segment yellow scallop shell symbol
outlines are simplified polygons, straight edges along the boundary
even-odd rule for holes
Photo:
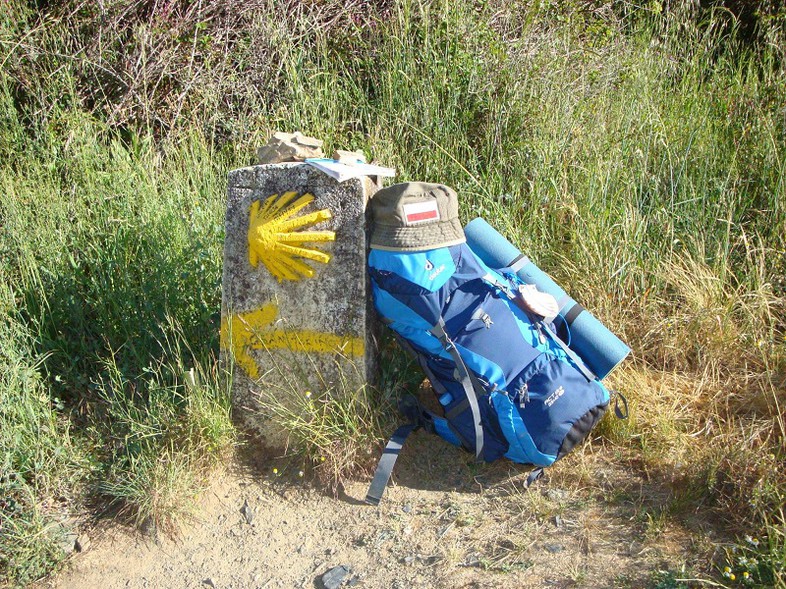
[[[282,195],[275,194],[269,197],[262,203],[258,200],[251,204],[248,234],[249,262],[256,268],[260,260],[270,272],[280,283],[284,280],[298,280],[314,276],[314,269],[298,257],[326,264],[332,257],[320,249],[302,246],[306,243],[335,241],[334,231],[301,231],[299,230],[333,218],[331,212],[326,209],[316,211],[300,216],[296,215],[314,200],[313,194],[304,194],[298,198],[297,192],[287,192]]]

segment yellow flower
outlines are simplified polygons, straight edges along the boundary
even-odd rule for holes
[[[731,573],[729,576],[729,579],[732,581],[734,581],[736,578],[735,574]]]
[[[725,566],[727,567],[724,567],[724,573],[726,573],[727,574],[731,572],[731,570],[729,566]]]
[[[744,579],[748,579],[750,575],[748,571],[744,571],[746,572],[743,572],[743,577]]]
[[[272,471],[274,475],[278,475],[278,471],[279,472],[277,468],[273,468]]]

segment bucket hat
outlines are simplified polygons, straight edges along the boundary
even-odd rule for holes
[[[369,246],[375,249],[394,251],[414,251],[439,248],[464,243],[466,239],[458,215],[458,200],[456,192],[446,185],[420,182],[409,182],[396,184],[381,190],[373,195],[370,202],[373,224]]]

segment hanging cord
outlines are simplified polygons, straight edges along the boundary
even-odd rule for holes
[[[628,403],[626,398],[623,394],[616,390],[612,390],[611,393],[615,400],[615,404],[614,411],[616,417],[622,420],[627,420],[629,416],[629,410]],[[622,399],[623,409],[620,408],[620,401]]]
[[[572,335],[570,329],[570,325],[562,314],[561,312],[554,318],[559,317],[562,321],[564,327],[567,338],[566,345],[570,346],[572,339]]]

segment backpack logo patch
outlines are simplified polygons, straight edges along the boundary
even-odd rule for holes
[[[436,200],[428,200],[422,202],[403,204],[404,220],[406,225],[409,226],[427,222],[440,221],[439,209]]]
[[[425,267],[426,271],[431,271],[434,267],[433,263],[428,260],[426,260]]]
[[[429,275],[429,280],[434,280],[445,270],[445,266],[443,263],[442,265]],[[432,267],[433,269],[433,264]]]
[[[564,395],[565,391],[564,386],[559,386],[544,402],[545,405],[550,408],[560,397]]]

